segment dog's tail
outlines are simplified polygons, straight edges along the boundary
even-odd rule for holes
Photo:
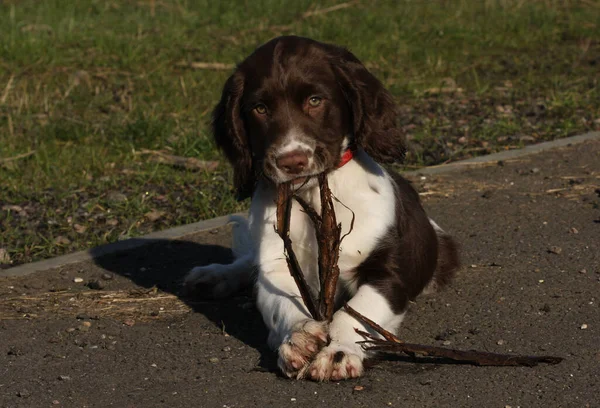
[[[438,241],[438,255],[437,266],[433,278],[424,291],[430,293],[435,292],[450,284],[454,277],[457,270],[460,266],[459,247],[456,241],[448,234],[436,223],[430,219],[430,222],[436,232]]]

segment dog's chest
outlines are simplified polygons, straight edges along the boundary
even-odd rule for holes
[[[355,268],[361,264],[371,253],[379,241],[387,232],[395,221],[395,197],[392,179],[383,170],[378,174],[366,172],[363,166],[356,162],[351,162],[342,168],[330,174],[328,180],[334,199],[334,205],[337,221],[341,224],[343,239],[340,246],[339,266],[342,280],[352,282]],[[292,240],[303,254],[299,257],[311,275],[316,274],[316,264],[318,248],[311,220],[301,211],[300,206],[296,204],[292,216],[301,222],[292,223],[291,236]],[[304,197],[316,210],[320,212],[320,203],[318,187],[304,193]]]

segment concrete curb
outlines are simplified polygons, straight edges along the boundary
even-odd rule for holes
[[[429,167],[404,173],[405,174],[434,174],[447,173],[464,169],[470,167],[474,167],[486,163],[517,159],[526,156],[557,148],[564,147],[592,140],[600,140],[600,132],[591,132],[585,134],[527,146],[523,148],[505,151],[478,157],[467,159],[460,161],[443,165]]]
[[[196,233],[221,227],[229,223],[231,215],[219,217],[152,233],[144,236],[104,245],[94,248],[28,264],[18,266],[0,271],[0,277],[24,276],[29,274],[62,266],[73,263],[87,261],[107,255],[136,248],[150,244],[160,240],[179,239]],[[416,175],[437,174],[452,172],[487,163],[515,159],[553,149],[572,145],[592,140],[600,140],[600,132],[591,132],[585,134],[529,146],[522,148],[478,157],[444,165],[430,167],[404,173]],[[234,215],[245,215],[239,213]]]

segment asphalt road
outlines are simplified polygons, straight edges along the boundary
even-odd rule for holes
[[[600,141],[593,141],[500,163],[493,162],[456,172],[414,177],[431,217],[460,240],[464,265],[452,287],[442,293],[418,298],[401,329],[400,338],[409,342],[506,353],[558,355],[566,359],[559,365],[515,368],[483,367],[401,359],[375,362],[362,379],[331,383],[286,380],[276,373],[274,355],[265,345],[267,333],[252,302],[251,290],[225,301],[216,302],[178,295],[178,281],[191,266],[230,259],[228,227],[192,235],[182,240],[159,240],[148,246],[21,277],[0,278],[0,407],[407,407],[600,407]]]

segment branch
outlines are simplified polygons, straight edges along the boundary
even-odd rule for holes
[[[416,355],[428,357],[443,358],[458,362],[468,363],[479,366],[535,366],[540,363],[557,364],[561,362],[564,358],[551,356],[533,356],[513,355],[474,351],[472,350],[466,351],[426,345],[404,343],[399,340],[392,334],[347,305],[345,307],[347,312],[367,326],[371,328],[383,336],[386,340],[379,339],[369,333],[356,329],[354,330],[368,340],[361,342],[364,349],[370,351],[377,351],[389,353],[403,353],[413,357]]]
[[[292,246],[292,242],[289,235],[290,231],[290,222],[292,202],[291,199],[291,187],[290,183],[286,183],[278,185],[277,208],[277,222],[276,231],[283,241],[288,268],[298,287],[303,301],[312,317],[316,320],[323,320],[322,316],[311,293]]]

